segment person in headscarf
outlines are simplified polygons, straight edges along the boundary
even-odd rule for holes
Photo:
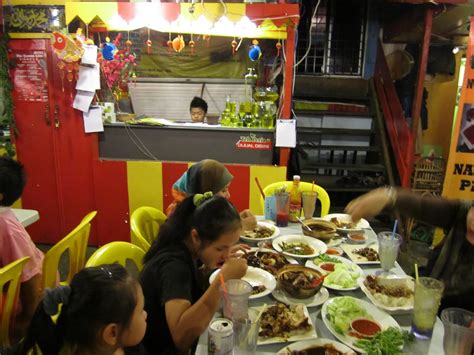
[[[233,178],[233,176],[223,164],[213,159],[205,159],[193,165],[173,184],[172,191],[173,201],[167,208],[166,213],[169,217],[173,213],[177,205],[187,197],[187,196],[198,193],[202,194],[206,192],[210,191],[215,195],[221,196],[230,199],[229,187]],[[247,209],[240,213],[243,230],[252,230],[256,227],[257,223],[255,216]]]

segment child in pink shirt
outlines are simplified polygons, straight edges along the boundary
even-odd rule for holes
[[[12,340],[20,339],[24,334],[33,315],[40,298],[41,290],[41,281],[43,254],[40,250],[38,250],[25,229],[15,216],[10,207],[21,195],[26,182],[24,170],[22,164],[10,158],[0,156],[0,267],[3,267],[16,260],[26,256],[30,256],[30,259],[24,268],[21,278],[18,306],[16,310],[16,316],[13,322],[13,329]]]

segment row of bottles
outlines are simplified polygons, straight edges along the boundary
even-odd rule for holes
[[[274,127],[274,124],[276,109],[274,113],[271,106],[265,101],[253,102],[246,101],[240,104],[238,113],[237,110],[237,103],[231,100],[229,95],[226,100],[226,106],[221,115],[221,126],[238,127],[261,128],[268,128],[270,129]]]

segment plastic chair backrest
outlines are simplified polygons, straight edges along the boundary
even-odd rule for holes
[[[97,266],[105,264],[118,263],[126,268],[128,259],[134,262],[138,270],[141,271],[143,264],[143,260],[145,253],[142,249],[137,246],[127,242],[118,241],[106,244],[95,251],[88,260],[85,267]]]
[[[314,190],[313,188],[313,184],[306,182],[300,181],[299,187],[301,192],[306,191],[311,191],[312,189],[318,193],[318,199],[321,204],[321,217],[322,217],[328,214],[330,209],[330,199],[328,194],[325,189],[318,185],[314,185]],[[276,182],[266,186],[263,190],[265,196],[269,196],[273,195],[275,190],[283,186],[286,186],[287,191],[291,191],[292,186],[294,181],[282,181],[280,182]],[[264,205],[263,198],[261,198],[262,209]]]
[[[97,211],[93,211],[86,215],[82,220],[78,226],[74,228],[71,232],[53,246],[45,255],[43,262],[43,288],[51,288],[56,286],[60,260],[63,254],[68,250],[69,264],[67,277],[65,283],[70,284],[71,281],[74,275],[84,267],[85,263],[85,258],[88,241],[90,233],[92,219],[96,216]]]
[[[151,245],[156,238],[158,234],[160,226],[166,221],[167,217],[162,211],[153,207],[144,206],[136,209],[131,216],[131,232],[132,230],[131,242],[145,251],[148,251]]]
[[[12,262],[0,269],[0,313],[1,317],[0,328],[0,346],[9,347],[10,345],[9,333],[10,327],[10,322],[12,318],[12,313],[14,306],[18,300],[20,281],[21,275],[25,264],[29,261],[30,257],[27,256]],[[2,292],[6,290],[6,294]]]

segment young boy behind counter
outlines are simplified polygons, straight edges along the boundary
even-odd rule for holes
[[[203,123],[205,119],[207,113],[208,107],[208,105],[206,101],[199,97],[194,97],[191,102],[190,105],[190,110],[191,118],[193,123]]]

